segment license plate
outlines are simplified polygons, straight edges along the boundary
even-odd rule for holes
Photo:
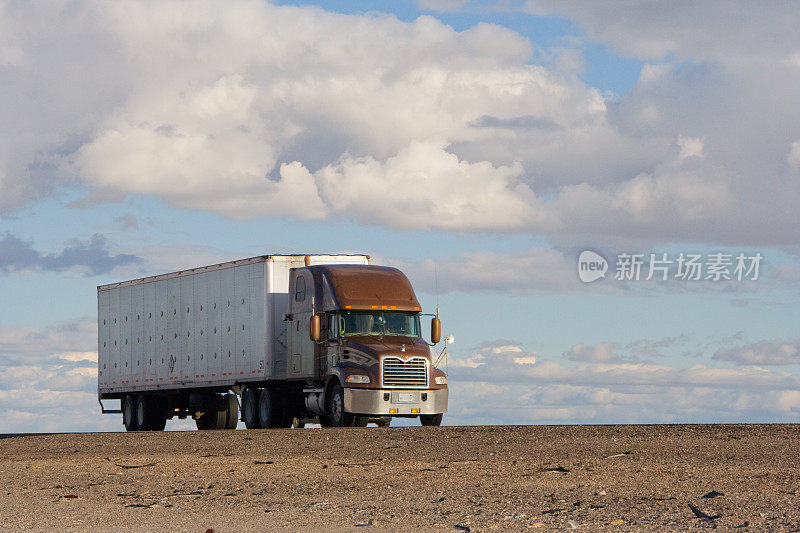
[[[397,400],[398,403],[412,403],[415,401],[414,398],[414,393],[398,393]]]

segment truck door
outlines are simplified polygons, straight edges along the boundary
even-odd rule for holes
[[[314,286],[312,278],[309,272],[301,270],[292,270],[289,290],[290,310],[293,319],[287,327],[289,340],[287,370],[287,375],[291,377],[313,377],[314,344],[309,337],[309,324],[312,311],[312,300],[314,293]]]

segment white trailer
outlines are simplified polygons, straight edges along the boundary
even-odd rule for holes
[[[369,255],[269,255],[255,257],[98,287],[98,390],[101,396],[136,391],[189,388],[201,386],[232,386],[238,382],[287,378],[287,329],[284,317],[287,311],[290,269],[317,264],[369,264]],[[301,366],[310,369],[311,362],[301,360]]]

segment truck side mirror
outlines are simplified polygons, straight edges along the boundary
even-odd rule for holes
[[[319,315],[313,315],[310,317],[309,330],[309,336],[312,341],[317,342],[320,340],[321,334],[321,320]]]
[[[441,338],[441,322],[439,318],[435,317],[431,321],[431,340],[433,344],[437,344]]]

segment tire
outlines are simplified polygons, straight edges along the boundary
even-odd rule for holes
[[[199,430],[221,430],[227,428],[230,403],[230,399],[226,397],[229,396],[220,394],[206,400],[206,405],[224,407],[219,410],[210,410],[203,413],[200,417],[196,419],[196,425]],[[238,416],[238,403],[237,411],[234,416]]]
[[[131,395],[126,395],[122,401],[123,421],[126,431],[138,431],[138,425],[136,421],[136,397]]]
[[[342,386],[337,383],[332,387],[328,403],[328,414],[332,427],[348,427],[353,426],[355,416],[351,413],[346,412],[344,408],[344,394]]]
[[[377,422],[376,423],[379,428],[386,428],[390,427],[391,423],[391,418],[386,418],[382,419]]]
[[[368,422],[369,418],[368,417],[360,416],[355,416],[354,418],[353,427],[367,427]]]
[[[440,414],[430,415],[420,415],[421,426],[440,426],[442,421],[443,415],[441,412]]]
[[[195,420],[197,429],[203,431],[212,429],[210,424],[212,423],[211,418],[205,414]]]
[[[262,428],[291,428],[292,418],[288,405],[289,397],[289,392],[276,388],[268,387],[261,390],[258,403],[258,407],[259,423]]]
[[[259,401],[260,393],[259,389],[246,389],[242,394],[242,421],[244,422],[247,429],[258,429],[262,427],[260,423],[258,405],[259,407]]]
[[[235,430],[238,424],[239,418],[239,406],[236,394],[230,393],[227,396],[227,400],[228,408],[226,412],[226,421],[224,429]]]
[[[198,430],[211,430],[226,429],[227,411],[223,410],[221,411],[211,411],[203,414],[200,418],[196,419],[196,425]]]
[[[137,397],[136,412],[136,422],[140,431],[151,431],[155,425],[153,420],[154,410],[154,403],[152,398],[148,395],[141,395]]]
[[[295,398],[294,398],[292,389],[273,389],[278,407],[279,417],[276,427],[285,428],[291,428],[294,420],[295,411],[293,402]]]
[[[258,416],[260,428],[273,428],[277,427],[279,420],[279,414],[273,391],[268,388],[264,388],[260,392],[258,404]]]
[[[319,420],[320,426],[324,428],[331,427],[332,427],[331,420],[329,416],[327,415],[319,415]]]
[[[154,431],[164,431],[167,419],[167,410],[169,404],[167,398],[161,397],[152,397],[153,416],[152,420],[153,424],[152,429]]]

